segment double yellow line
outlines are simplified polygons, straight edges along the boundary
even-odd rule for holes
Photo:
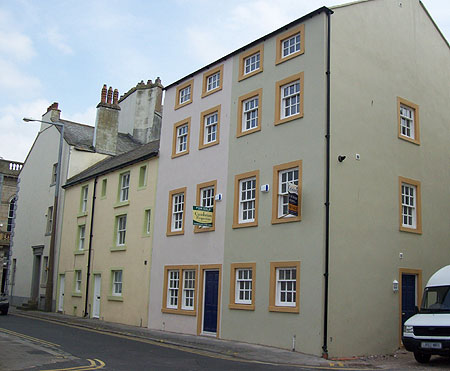
[[[21,338],[47,346],[54,347],[60,347],[60,345],[50,342],[33,337],[23,334],[12,331],[7,329],[1,328],[0,327],[0,331],[5,333],[11,335]]]
[[[88,359],[89,365],[75,367],[67,368],[56,369],[46,370],[44,371],[82,371],[95,370],[103,368],[106,364],[104,362],[98,359],[93,359],[95,360]]]

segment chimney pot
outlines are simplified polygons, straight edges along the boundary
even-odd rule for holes
[[[112,87],[109,87],[107,94],[107,102],[108,104],[112,104],[112,96],[113,90],[112,92]]]
[[[118,104],[118,98],[119,94],[118,89],[114,89],[113,96],[113,104],[116,105]]]
[[[101,103],[106,103],[107,91],[107,86],[108,85],[104,84],[102,89],[101,92]]]

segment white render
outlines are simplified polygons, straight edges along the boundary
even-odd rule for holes
[[[211,66],[211,70],[223,63],[223,89],[201,99],[203,74],[209,70],[202,70],[194,76],[193,102],[174,111],[176,86],[171,87],[165,91],[164,112],[160,144],[159,171],[158,178],[154,229],[159,232],[154,234],[150,292],[149,327],[170,331],[197,334],[197,316],[161,313],[163,295],[164,265],[183,265],[222,264],[225,227],[226,198],[232,196],[227,190],[227,170],[229,133],[232,60],[229,59]],[[217,180],[216,194],[222,192],[223,200],[216,202],[215,231],[197,233],[193,233],[192,208],[196,199],[197,184],[213,180]],[[183,187],[187,187],[185,198],[185,226],[183,235],[166,236],[169,191]],[[199,150],[200,113],[221,104],[220,125],[220,144]],[[189,154],[171,159],[173,124],[191,116]]]

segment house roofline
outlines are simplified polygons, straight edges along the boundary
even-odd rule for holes
[[[329,8],[324,6],[311,12],[306,15],[299,18],[273,31],[236,50],[197,70],[166,86],[163,90],[167,90],[172,87],[179,84],[187,79],[193,78],[197,74],[203,71],[207,70],[218,63],[226,60],[229,58],[262,42],[278,33],[279,33],[293,26],[317,15],[323,12],[329,14],[333,14],[333,11]]]

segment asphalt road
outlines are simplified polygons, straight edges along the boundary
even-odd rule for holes
[[[303,368],[271,365],[252,362],[240,362],[224,359],[220,356],[206,356],[195,350],[183,351],[174,346],[156,345],[150,341],[106,333],[95,330],[13,315],[0,316],[0,370],[75,370],[122,370],[126,371],[137,370],[311,370],[311,368]]]

